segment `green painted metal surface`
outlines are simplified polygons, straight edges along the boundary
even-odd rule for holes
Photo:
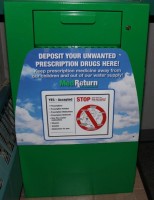
[[[63,46],[75,45],[82,46],[86,46],[87,44],[91,46],[103,46],[101,45],[110,46],[120,46],[121,24],[122,12],[99,12],[77,11],[74,12],[70,11],[34,11],[34,25],[35,43],[36,47],[39,46],[52,46],[56,45]],[[112,36],[114,31],[114,38]],[[68,37],[72,35],[75,37]],[[103,34],[103,38],[101,37]]]
[[[22,67],[25,57],[30,50],[38,46],[69,46],[74,45],[73,41],[79,42],[78,46],[87,46],[96,47],[99,42],[101,46],[115,45],[121,48],[127,52],[130,58],[136,82],[140,111],[141,114],[143,91],[145,67],[146,46],[147,38],[148,22],[149,8],[147,4],[135,3],[137,1],[130,1],[99,2],[75,2],[71,3],[67,2],[37,1],[6,1],[5,3],[5,14],[7,38],[8,50],[8,55],[14,105],[15,108],[19,80]],[[138,142],[129,142],[127,143],[97,144],[69,145],[43,146],[19,146],[20,154],[26,197],[47,196],[56,196],[71,195],[92,194],[130,192],[133,190],[136,166],[136,159]],[[66,11],[74,11],[100,13],[99,18],[105,12],[114,12],[118,15],[114,26],[114,22],[113,13],[107,18],[112,25],[116,33],[112,35],[105,33],[106,40],[98,38],[93,38],[94,43],[91,42],[91,33],[87,34],[82,41],[82,36],[75,40],[75,34],[71,34],[71,40],[68,30],[68,34],[61,37],[66,39],[66,43],[62,41],[59,34],[54,33],[54,42],[47,34],[42,32],[41,26],[50,32],[52,30],[45,24],[49,22],[48,17],[53,14],[55,18],[60,11],[62,13]],[[95,37],[100,30],[98,25],[93,30]],[[88,21],[90,24],[94,17],[91,16]],[[58,28],[66,34],[65,29],[60,27]],[[131,30],[127,30],[126,26],[131,26]],[[88,30],[85,27],[84,33],[86,34]],[[119,22],[121,16],[120,30],[119,29]],[[46,21],[42,22],[45,16]],[[70,24],[70,33],[72,27]],[[56,29],[56,24],[53,25]],[[65,18],[64,21],[69,20]],[[44,16],[41,15],[45,12]],[[50,21],[54,24],[53,20]]]
[[[42,146],[30,146],[26,148],[25,146],[20,146],[20,154],[22,166],[25,188],[25,193],[27,197],[44,196],[66,196],[92,194],[112,193],[125,192],[132,192],[134,184],[134,179],[136,170],[135,165],[136,161],[137,143],[131,143],[97,144],[76,145]]]

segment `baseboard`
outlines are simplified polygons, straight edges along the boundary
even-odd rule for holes
[[[4,15],[1,15],[0,13],[0,22],[4,22]]]
[[[140,132],[139,142],[150,142],[154,141],[154,129],[142,129]]]

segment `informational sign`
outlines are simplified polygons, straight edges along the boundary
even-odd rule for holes
[[[21,74],[16,104],[16,129],[17,141],[19,145],[38,145],[75,144],[95,143],[124,142],[137,141],[139,133],[139,117],[138,102],[135,81],[131,65],[127,53],[120,49],[114,48],[36,48],[29,52],[25,59]]]
[[[114,91],[110,90],[96,91],[90,90],[88,91],[86,90],[78,92],[73,91],[69,91],[61,93],[61,91],[42,91],[42,102],[44,125],[45,139],[47,140],[68,138],[66,139],[74,139],[74,136],[76,139],[95,138],[112,138],[113,111]]]

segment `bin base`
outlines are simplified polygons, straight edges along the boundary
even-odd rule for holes
[[[22,170],[23,176],[25,195],[27,197],[38,197],[61,196],[67,196],[90,195],[113,193],[127,193],[133,191],[134,182],[136,170],[136,158],[138,143],[136,142],[129,142],[127,143],[119,143],[97,144],[68,145],[40,146],[21,146],[19,147]]]

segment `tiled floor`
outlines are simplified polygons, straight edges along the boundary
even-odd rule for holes
[[[148,200],[148,199],[145,192],[144,187],[143,185],[138,171],[137,171],[136,175],[136,179],[134,188],[134,192],[132,193],[119,194],[103,195],[87,196],[83,196],[65,197],[58,197],[40,198],[27,198],[21,197],[21,199],[19,200]]]

